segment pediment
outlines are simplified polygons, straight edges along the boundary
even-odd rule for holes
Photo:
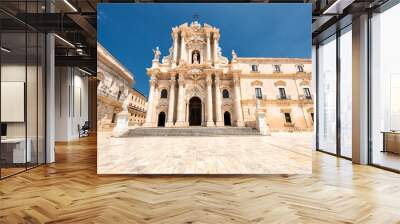
[[[300,86],[309,86],[310,85],[309,81],[305,80],[304,79],[301,83],[300,81]]]
[[[286,86],[286,82],[281,80],[278,81],[274,83],[276,87],[277,86]]]
[[[251,86],[262,86],[263,84],[263,82],[258,80],[254,80],[256,81],[251,82]]]

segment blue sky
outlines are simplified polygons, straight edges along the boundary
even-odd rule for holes
[[[104,4],[98,4],[98,41],[129,70],[135,75],[136,83],[134,87],[147,96],[149,86],[146,68],[150,67],[153,56],[153,49],[159,45],[163,57],[168,54],[168,50],[172,45],[171,28],[186,22],[191,23],[194,15],[200,15],[198,20],[201,24],[207,23],[220,29],[220,46],[224,55],[231,59],[231,50],[235,50],[239,57],[288,57],[311,58],[311,4],[243,4],[207,4],[203,3],[195,4]]]

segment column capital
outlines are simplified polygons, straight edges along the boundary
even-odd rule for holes
[[[240,82],[240,79],[237,77],[233,77],[233,80],[234,86],[239,86]]]
[[[204,69],[204,73],[206,74],[206,77],[211,76],[214,72],[214,70],[212,69]]]
[[[214,41],[218,41],[220,39],[220,35],[218,33],[214,33]]]
[[[171,80],[169,82],[172,88],[174,86],[176,82],[176,78],[175,77],[171,77]]]
[[[168,71],[168,73],[170,76],[172,80],[172,77],[175,77],[177,73],[175,70],[172,70]]]
[[[157,78],[155,76],[151,76],[150,80],[149,81],[151,86],[154,86],[157,82]]]
[[[206,83],[207,85],[211,85],[212,84],[212,80],[211,77],[207,77],[206,79]]]
[[[179,78],[178,81],[179,86],[184,86],[185,84],[185,80],[181,78]]]
[[[219,87],[221,82],[219,76],[215,76],[215,85],[218,89]]]
[[[177,40],[178,36],[178,32],[176,31],[177,32],[173,32],[172,37],[173,35],[174,40]]]

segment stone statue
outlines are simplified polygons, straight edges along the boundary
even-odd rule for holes
[[[256,111],[259,111],[260,107],[260,102],[259,98],[256,97]]]
[[[129,94],[124,101],[122,105],[122,110],[124,111],[128,111],[128,107],[130,104],[130,99],[132,98],[131,94]]]
[[[198,52],[194,52],[193,57],[193,63],[198,64],[200,63],[199,54]]]
[[[256,98],[256,129],[261,133],[259,134],[268,136],[271,135],[269,127],[266,121],[265,114],[266,113],[262,111],[260,105],[260,99]]]
[[[232,59],[237,59],[238,56],[237,55],[235,51],[233,49],[232,52]]]
[[[159,61],[159,60],[161,53],[158,46],[157,46],[155,50],[153,48],[154,58],[153,60]]]
[[[128,106],[130,105],[130,101],[132,97],[130,93],[125,99],[122,105],[122,111],[118,113],[117,118],[117,123],[113,130],[112,135],[114,137],[120,137],[126,134],[129,130],[129,117]]]

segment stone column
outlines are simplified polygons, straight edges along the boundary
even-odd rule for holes
[[[181,76],[178,81],[179,86],[178,93],[178,101],[177,116],[177,120],[175,124],[176,127],[181,127],[185,126],[185,113],[184,91],[185,91],[184,86],[185,82],[183,78]]]
[[[215,104],[216,110],[216,126],[224,126],[224,124],[222,118],[222,112],[221,110],[222,100],[220,86],[220,80],[218,75],[216,75],[215,78],[215,95],[216,101],[215,99],[216,105]]]
[[[234,106],[236,117],[236,126],[238,127],[242,127],[244,126],[242,110],[241,104],[240,85],[240,81],[238,75],[236,74],[233,79],[234,85]]]
[[[206,62],[209,63],[211,62],[211,41],[210,37],[211,39],[210,33],[207,33],[207,55]]]
[[[213,117],[212,98],[212,79],[211,74],[207,74],[206,80],[207,88],[207,119],[206,126],[208,127],[212,127],[214,126]]]
[[[214,39],[213,37],[214,43],[214,50],[213,54],[215,55],[213,55],[214,59],[214,65],[217,64],[218,58],[218,42],[219,36],[215,34],[214,35]]]
[[[178,53],[178,34],[176,33],[173,34],[174,42],[174,44],[173,59],[175,65],[178,61],[178,57],[177,59]]]
[[[153,123],[154,123],[152,120],[153,115],[152,113],[154,105],[153,105],[155,90],[155,86],[157,81],[155,77],[153,76],[152,76],[149,82],[150,82],[150,88],[148,102],[148,106],[146,114],[146,119],[144,125],[143,123],[143,127],[153,127]]]
[[[181,48],[180,61],[184,61],[187,62],[187,57],[185,44],[185,40],[183,35],[181,33]]]
[[[170,84],[170,90],[168,95],[169,99],[168,110],[168,117],[166,125],[166,127],[172,127],[173,125],[174,107],[175,107],[174,103],[175,99],[175,78],[176,80],[175,75],[174,73],[171,77]]]

